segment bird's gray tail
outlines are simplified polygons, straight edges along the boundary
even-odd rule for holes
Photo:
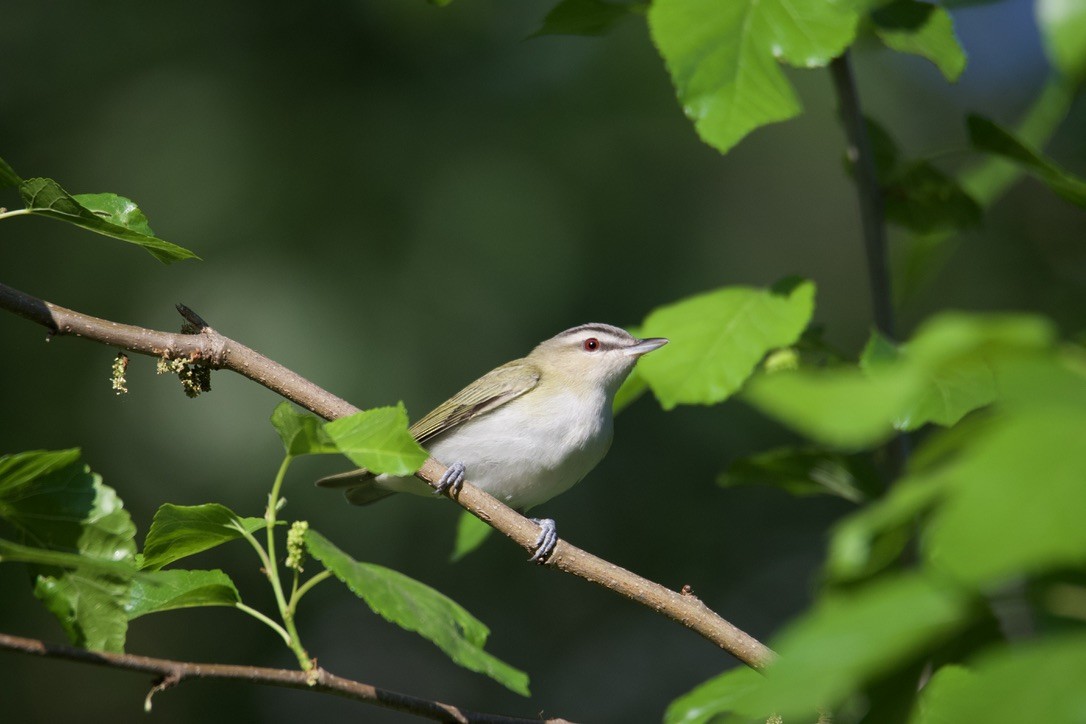
[[[378,501],[394,494],[395,491],[391,491],[379,486],[373,474],[364,468],[325,477],[316,481],[316,486],[337,489],[343,489],[345,497],[352,505],[367,505]]]

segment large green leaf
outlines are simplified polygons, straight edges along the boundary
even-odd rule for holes
[[[325,429],[340,451],[356,464],[376,473],[390,473],[396,475],[409,475],[418,470],[428,457],[428,453],[417,443],[408,430],[408,421],[405,409],[401,403],[394,407],[374,408],[326,423]]]
[[[141,246],[156,258],[165,263],[198,257],[191,251],[156,237],[150,229],[145,216],[133,202],[123,197],[112,194],[88,194],[73,196],[50,178],[34,178],[23,181],[19,186],[19,191],[30,213],[68,222],[95,232]]]
[[[209,606],[233,606],[241,600],[233,581],[220,570],[158,570],[141,572],[134,580],[125,609],[130,620],[151,613],[182,608]]]
[[[0,538],[0,562],[16,562],[60,569],[80,569],[92,574],[128,579],[138,575],[138,570],[131,560],[114,561],[44,548],[24,545]]]
[[[77,461],[78,451],[30,452],[0,458],[0,515],[21,532],[26,542],[35,548],[76,557],[71,565],[29,560],[31,573],[36,575],[35,593],[58,618],[74,644],[93,649],[119,651],[123,649],[127,623],[123,608],[131,582],[124,572],[135,567],[135,527],[117,494],[85,465]],[[96,562],[120,565],[118,570],[96,566]]]
[[[716,480],[721,487],[758,486],[779,488],[797,496],[824,494],[834,495],[855,502],[861,502],[876,491],[878,486],[876,472],[866,455],[847,455],[831,450],[814,447],[786,447],[771,450],[735,460]]]
[[[757,376],[748,384],[743,397],[764,412],[819,443],[846,449],[856,449],[880,443],[894,434],[894,422],[923,389],[921,376],[905,366],[895,366],[870,375],[855,367],[815,370],[804,369]]]
[[[22,496],[21,492],[28,484],[55,471],[73,464],[79,459],[81,452],[77,448],[55,451],[30,451],[0,457],[0,517],[7,517],[8,505],[15,504]]]
[[[533,37],[549,35],[564,35],[597,36],[606,33],[620,21],[635,13],[644,12],[645,5],[607,2],[603,0],[561,0],[546,16],[540,29],[534,33]]]
[[[917,574],[906,574],[872,583],[854,593],[843,593],[825,597],[775,639],[774,648],[781,656],[737,704],[737,710],[752,716],[779,714],[786,722],[812,720],[819,709],[835,707],[851,693],[933,647],[968,622],[971,612],[970,600],[955,591]]]
[[[457,664],[490,677],[515,692],[527,696],[529,692],[527,675],[496,658],[483,649],[489,633],[488,628],[452,600],[433,589],[398,572],[376,565],[356,561],[313,530],[308,530],[305,540],[309,552],[365,602],[376,613],[407,630],[416,632],[436,644]]]
[[[639,361],[639,372],[666,410],[680,404],[712,404],[722,401],[738,390],[769,351],[793,344],[800,336],[810,319],[814,304],[814,283],[805,281],[780,291],[740,287],[729,287],[692,297],[657,309],[650,313],[641,329],[644,336],[664,336],[672,340],[667,348]]]
[[[998,582],[1012,576],[1086,564],[1086,528],[1081,517],[1086,505],[1086,447],[1083,443],[1086,426],[1086,408],[1076,405],[1050,404],[1041,409],[1017,412],[993,425],[940,474],[953,491],[935,513],[924,541],[925,556],[930,563],[965,581],[982,584]]]
[[[1086,670],[1086,634],[1079,632],[1056,638],[1028,642],[1012,647],[1003,647],[978,661],[969,673],[961,669],[940,670],[921,694],[920,707],[910,721],[914,724],[937,724],[967,722],[983,722],[987,724],[1019,724],[1023,722],[1082,722],[1086,713],[1086,688],[1083,684],[1083,674]]]
[[[762,685],[762,674],[744,665],[725,672],[705,682],[672,702],[667,708],[664,718],[665,724],[704,724],[713,720],[718,716],[734,711],[738,703],[752,690]]]
[[[940,667],[924,686],[920,693],[909,721],[913,724],[952,724],[959,720],[946,718],[945,714],[948,701],[954,701],[968,686],[973,674],[963,666],[951,664]]]
[[[1053,191],[1068,201],[1080,207],[1086,207],[1086,182],[1074,176],[1017,138],[1008,130],[987,119],[977,115],[970,115],[967,120],[968,129],[972,145],[979,150],[995,154],[1012,161],[1044,182]]]
[[[1052,344],[1052,324],[1039,318],[1022,315],[972,315],[945,313],[924,324],[902,349],[902,355],[873,364],[866,353],[859,367],[802,370],[758,376],[750,381],[744,394],[755,406],[820,443],[846,448],[864,447],[884,441],[896,430],[912,430],[930,422],[950,426],[972,411],[993,401],[997,393],[994,360],[1042,353]],[[879,343],[884,355],[887,343]]]
[[[655,0],[648,14],[651,36],[665,62],[686,115],[692,119],[702,140],[725,153],[748,133],[762,125],[795,117],[801,110],[800,102],[778,63],[782,61],[803,68],[823,66],[846,49],[855,36],[858,15],[852,8],[853,3],[813,0]]]
[[[244,536],[242,530],[252,532],[265,527],[266,519],[257,517],[241,518],[223,505],[213,503],[193,506],[162,505],[156,512],[144,543],[142,569],[152,571],[157,570],[177,560],[209,549]]]
[[[324,428],[325,422],[315,416],[298,411],[288,402],[284,401],[276,407],[271,418],[271,422],[282,440],[287,454],[293,456],[312,454],[338,453],[339,450]]]
[[[1037,0],[1034,5],[1039,29],[1048,56],[1053,66],[1073,83],[1081,83],[1086,77],[1086,4],[1078,0]]]
[[[914,54],[926,58],[938,67],[948,81],[954,82],[959,78],[966,65],[966,56],[954,32],[953,20],[944,8],[916,0],[896,0],[875,10],[871,15],[875,25],[875,32],[883,43],[896,51]]]

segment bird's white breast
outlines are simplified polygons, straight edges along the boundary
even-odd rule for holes
[[[584,477],[606,454],[612,439],[612,421],[609,398],[600,392],[582,395],[570,390],[536,396],[537,390],[458,426],[429,445],[430,454],[447,465],[463,461],[468,480],[513,508],[526,510],[564,492]],[[412,479],[381,479],[381,487],[412,492],[431,492],[419,489],[419,481]]]

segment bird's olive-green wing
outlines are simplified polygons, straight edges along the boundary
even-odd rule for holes
[[[422,444],[475,417],[495,409],[533,389],[539,382],[541,373],[537,366],[520,359],[505,364],[493,370],[462,390],[412,425],[409,432]]]
[[[413,424],[409,432],[422,444],[473,418],[492,410],[532,389],[538,384],[541,374],[537,367],[522,359],[510,362],[495,369],[477,380]],[[373,487],[373,474],[362,468],[325,477],[315,482],[317,486],[329,488],[356,488],[360,490],[359,497],[366,497],[365,501],[355,500],[350,493],[347,497],[360,505],[383,496],[385,492]],[[372,491],[377,491],[377,497],[370,496]]]

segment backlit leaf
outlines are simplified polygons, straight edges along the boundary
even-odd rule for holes
[[[805,68],[825,66],[853,41],[858,18],[852,3],[817,0],[737,0],[722,3],[717,0],[655,0],[648,13],[651,36],[665,62],[685,114],[694,121],[698,134],[707,143],[724,153],[751,131],[768,123],[786,120],[799,114],[801,105],[779,62]]]
[[[483,649],[490,630],[458,604],[437,591],[396,571],[373,564],[356,561],[312,529],[306,533],[306,545],[311,555],[318,560],[376,613],[407,630],[416,632],[434,643],[461,666],[486,675],[515,692],[525,696],[529,695],[527,675],[496,658]]]
[[[86,194],[75,196],[71,195],[52,179],[34,178],[23,181],[19,186],[19,191],[27,207],[33,214],[68,222],[95,232],[141,246],[159,260],[166,263],[198,257],[190,251],[154,236],[144,215],[131,200],[112,194]]]
[[[712,404],[724,400],[741,387],[765,355],[774,349],[791,345],[800,337],[814,310],[814,284],[805,281],[779,291],[741,287],[730,287],[692,297],[654,310],[646,319],[641,331],[646,336],[662,336],[670,339],[670,345],[638,362],[639,375],[648,383],[665,410],[680,404]]]
[[[375,473],[390,473],[396,475],[409,475],[418,470],[428,457],[428,453],[418,444],[408,430],[408,421],[405,409],[401,403],[394,407],[374,408],[329,422],[324,428],[340,451],[354,463]]]
[[[266,526],[265,519],[255,517],[241,518],[221,504],[208,504],[193,506],[179,506],[165,503],[156,512],[144,543],[142,569],[147,570],[157,570],[177,560],[209,549],[230,541],[243,537],[242,529],[251,533]]]
[[[877,35],[884,44],[897,51],[918,55],[927,59],[937,66],[947,80],[952,82],[958,79],[966,65],[966,56],[955,34],[951,15],[943,8],[916,0],[897,0],[875,10],[871,15]]]

